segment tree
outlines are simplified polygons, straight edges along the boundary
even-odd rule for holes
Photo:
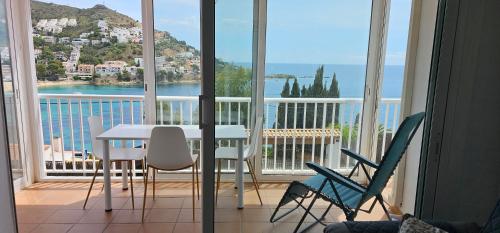
[[[295,77],[294,82],[292,86],[290,97],[294,97],[295,98],[300,97],[301,94],[300,91],[299,85],[297,80]]]
[[[287,79],[285,84],[283,88],[281,93],[281,97],[286,98],[290,97],[290,89],[289,80]]]
[[[40,80],[45,80],[45,79],[47,75],[47,68],[46,64],[41,63],[37,63],[36,66],[36,71],[37,79]]]
[[[140,68],[138,69],[137,70],[136,75],[136,79],[142,82],[144,81],[144,70]]]
[[[47,65],[47,76],[48,80],[52,81],[56,81],[60,78],[59,77],[65,74],[65,70],[60,61],[54,60],[52,61],[50,61]]]
[[[37,48],[43,47],[45,45],[45,41],[40,37],[33,37],[33,39],[34,47]]]

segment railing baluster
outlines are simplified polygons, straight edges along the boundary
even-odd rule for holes
[[[286,132],[287,128],[288,108],[288,102],[286,102],[285,105],[284,126],[284,128],[285,134],[283,136],[283,156],[282,161],[283,159],[282,169],[285,170],[286,170],[286,149],[287,145],[286,140],[287,136]]]
[[[314,110],[313,119],[312,136],[312,149],[311,162],[315,162],[315,154],[316,136],[316,132],[317,114],[317,103],[314,103]]]
[[[295,102],[294,105],[293,130],[293,137],[292,154],[292,165],[291,163],[292,168],[292,172],[293,174],[295,170],[295,166],[296,150],[296,137],[297,121],[297,117],[298,103]]]
[[[65,154],[64,155],[65,150],[64,145],[64,131],[62,117],[61,103],[61,99],[59,97],[57,100],[58,122],[59,122],[59,128],[61,143],[60,148],[61,146],[61,154],[63,171],[66,171]]]
[[[278,113],[279,103],[276,103],[275,120],[275,131],[274,148],[274,153],[273,160],[274,158],[273,166],[273,170],[276,170],[277,156],[277,151],[278,143],[277,145],[278,137],[277,139],[278,125],[279,119]]]
[[[397,125],[398,120],[397,122],[399,110],[399,109],[397,104],[394,104],[393,119],[391,140],[393,137],[394,139],[395,133],[397,131],[398,123]]]
[[[324,165],[324,154],[325,136],[326,118],[327,107],[327,103],[323,103],[323,107],[322,124],[321,140],[320,153],[320,163],[323,167]]]
[[[268,152],[269,138],[269,134],[268,132],[265,136],[265,154],[264,169],[267,170],[268,168]],[[268,128],[269,122],[269,104],[266,104],[265,121],[266,122],[264,126],[263,127],[265,131],[266,129],[269,133],[269,126]]]
[[[73,122],[73,118],[72,103],[72,99],[69,98],[68,101],[68,110],[70,125],[70,137],[71,145],[72,163],[72,170],[75,171],[76,171],[75,151],[74,138],[74,131],[73,126],[74,128]]]
[[[354,103],[351,103],[350,106],[349,123],[348,139],[347,146],[348,149],[351,149],[352,139],[353,127],[353,123],[354,107]],[[349,160],[348,167],[350,166],[352,160],[350,158]]]
[[[170,110],[170,124],[173,125],[174,125],[174,106],[173,101],[171,101],[169,102]]]
[[[329,163],[328,167],[331,168],[332,168],[333,164],[332,157],[334,146],[335,128],[335,124],[336,106],[337,106],[336,103],[332,103],[332,112],[331,119],[330,144],[330,151],[328,151],[328,155]],[[338,153],[340,153],[340,151],[335,152]]]
[[[386,140],[387,130],[389,114],[389,104],[386,104],[385,107],[385,114],[384,121],[382,138],[382,142],[381,153],[384,154],[385,150],[385,146]]]
[[[343,146],[343,140],[344,122],[344,115],[345,103],[343,104],[339,104],[339,116],[340,130],[339,135],[340,133],[339,142],[339,148],[342,148]],[[348,158],[344,155],[346,163],[344,168],[348,168]],[[341,157],[342,159],[342,156]]]
[[[179,102],[179,107],[180,111],[179,109],[180,115],[180,123],[178,124],[182,125],[184,124],[183,111],[183,102]]]
[[[164,105],[163,101],[160,100],[159,103],[160,101],[160,113],[159,111],[160,117],[160,123],[158,124],[163,125],[164,123],[164,109],[163,105]]]
[[[49,96],[46,100],[47,104],[48,117],[49,125],[49,129],[50,141],[51,145],[50,146],[51,150],[52,164],[52,170],[56,170],[55,156],[54,153],[54,144],[53,125],[52,116],[51,105],[51,101]]]
[[[82,166],[84,176],[86,173],[86,160],[84,151],[86,150],[85,146],[84,141],[85,143],[84,136],[84,128],[83,117],[83,113],[82,100],[78,98],[79,117],[80,121],[80,141],[81,145],[82,161]]]
[[[307,108],[307,104],[308,103],[304,102],[304,106],[303,121],[303,129],[304,133],[302,136],[301,161],[301,171],[305,170],[304,169],[305,155],[305,140],[306,136],[305,132],[307,127],[306,126]]]

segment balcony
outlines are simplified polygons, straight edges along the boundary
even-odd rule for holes
[[[353,166],[353,162],[339,152],[341,147],[359,150],[359,137],[360,133],[359,118],[363,100],[359,98],[264,98],[264,125],[262,135],[262,152],[259,156],[257,167],[259,176],[274,175],[283,175],[283,180],[289,180],[295,176],[312,174],[305,166],[305,162],[313,161],[341,172],[345,171]],[[105,129],[120,124],[143,124],[144,108],[143,96],[123,95],[39,94],[44,145],[40,163],[42,174],[48,178],[63,176],[79,177],[88,176],[94,172],[97,160],[93,159],[87,120],[90,115],[101,116]],[[159,96],[157,100],[158,124],[175,125],[198,124],[198,96]],[[250,98],[240,97],[216,97],[216,124],[221,125],[234,124],[242,124],[248,127],[248,120],[250,116]],[[396,129],[400,106],[400,99],[382,99],[381,102],[377,151],[384,151]],[[234,172],[234,163],[228,161],[223,166],[223,172]],[[192,140],[190,146],[193,153],[199,153],[200,143]],[[134,175],[141,176],[141,166],[134,163]],[[141,146],[144,142],[128,141],[127,146],[132,147]],[[313,127],[308,127],[306,123],[308,117],[313,117]],[[122,169],[118,166],[113,168],[113,175],[119,174]],[[231,146],[231,142],[218,141],[220,146]],[[121,142],[114,142],[117,146]]]

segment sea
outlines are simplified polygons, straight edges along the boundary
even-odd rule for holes
[[[350,65],[328,64],[324,66],[324,83],[329,87],[334,72],[339,83],[340,97],[348,98],[349,97],[363,97],[366,68],[364,65]],[[114,95],[143,95],[144,91],[142,86],[112,86],[76,85],[74,86],[55,86],[39,88],[39,93],[62,94],[91,94]],[[274,74],[290,74],[296,76],[300,86],[305,85],[307,86],[313,83],[316,70],[320,65],[318,64],[294,64],[272,63],[266,65],[266,76],[270,76]],[[396,65],[388,65],[384,67],[384,77],[382,87],[382,98],[400,98],[402,90],[404,66]],[[158,85],[156,88],[157,95],[164,96],[198,96],[201,92],[201,87],[200,83],[175,83],[171,84]],[[273,78],[266,78],[264,91],[265,97],[280,97],[280,93],[287,79]],[[250,63],[234,63],[246,67],[251,67]]]
[[[88,103],[82,105],[82,117],[80,117],[78,102],[71,102],[72,116],[73,123],[70,119],[68,102],[63,100],[60,110],[55,100],[51,100],[51,115],[46,100],[40,100],[44,144],[51,145],[51,133],[53,138],[63,137],[64,150],[74,150],[78,151],[91,150],[90,138],[86,118],[91,115],[99,114],[99,102],[94,102],[90,107]],[[366,67],[362,65],[325,64],[324,69],[324,85],[329,87],[334,72],[339,84],[340,98],[362,98],[364,91]],[[109,95],[144,95],[143,86],[118,86],[108,85],[104,86],[84,85],[69,86],[60,86],[42,87],[38,88],[39,93],[56,94],[86,94]],[[316,70],[321,64],[292,64],[270,63],[266,65],[266,77],[275,74],[290,74],[295,76],[300,86],[307,86],[313,83]],[[129,116],[120,117],[120,112],[129,109],[133,109],[134,123],[139,123],[141,116],[139,103],[132,104],[125,102],[121,110],[119,102],[115,102],[111,105],[103,103],[104,127],[108,128],[122,121],[130,123],[133,119]],[[400,98],[402,90],[404,66],[389,65],[384,67],[384,78],[382,84],[382,98]],[[198,96],[201,92],[201,83],[175,83],[171,84],[157,85],[156,90],[158,96]],[[265,97],[278,97],[287,79],[273,78],[266,78],[264,91]],[[393,112],[398,110],[394,107],[388,111],[387,124],[391,125],[398,120],[397,114]],[[267,127],[272,127],[275,117],[270,114],[267,121]],[[234,63],[246,67],[251,67],[250,63]],[[353,112],[358,115],[361,110],[359,105]],[[186,115],[189,111],[185,105],[183,111]],[[345,119],[349,118],[349,111],[345,111]],[[379,119],[380,124],[384,123],[383,117]],[[381,111],[385,112],[385,106],[381,106]],[[80,127],[81,120],[85,127]],[[172,107],[178,111],[179,107]],[[271,109],[270,112],[276,112]],[[188,119],[187,115],[184,119]]]

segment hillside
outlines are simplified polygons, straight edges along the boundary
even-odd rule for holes
[[[32,0],[31,4],[32,12],[32,20],[34,25],[41,19],[64,18],[76,18],[80,27],[81,26],[85,27],[96,22],[100,19],[105,19],[108,23],[111,26],[130,27],[137,26],[139,22],[127,16],[108,8],[103,5],[96,5],[91,8],[83,9],[62,5]]]

